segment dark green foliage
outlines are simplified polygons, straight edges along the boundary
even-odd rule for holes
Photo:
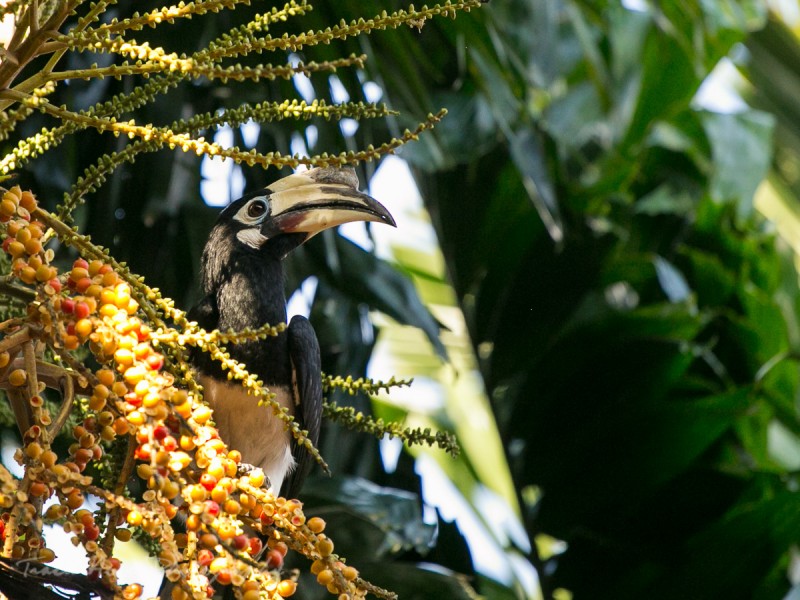
[[[414,98],[430,98],[451,110],[445,125],[419,147],[407,149],[434,220],[500,427],[521,500],[532,485],[541,490],[539,503],[525,506],[528,535],[550,534],[567,542],[567,551],[548,566],[533,552],[545,595],[562,586],[582,598],[775,598],[787,594],[790,548],[800,537],[796,515],[800,509],[793,472],[798,457],[797,280],[790,256],[753,209],[753,193],[772,165],[774,117],[752,109],[733,115],[717,115],[691,103],[700,85],[720,59],[765,23],[765,7],[756,2],[654,4],[645,12],[631,12],[614,3],[538,2],[495,3],[454,24],[424,31],[419,40],[431,58],[426,80],[395,78],[376,61],[398,109],[415,110]],[[754,34],[753,77],[765,82],[766,59],[797,50],[793,36],[777,32]],[[763,106],[789,105],[776,89]],[[777,453],[778,430],[789,450]]]

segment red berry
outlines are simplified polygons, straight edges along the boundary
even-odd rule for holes
[[[150,444],[140,444],[135,451],[135,458],[138,460],[149,461],[151,456],[151,451]]]
[[[76,282],[75,287],[76,290],[81,293],[85,292],[93,283],[92,279],[88,277],[84,277]]]
[[[73,268],[80,268],[87,269],[88,271],[88,266],[89,266],[87,261],[81,258],[75,260],[73,264]]]
[[[241,551],[249,547],[249,538],[245,535],[241,534],[234,537],[233,540],[233,545],[236,549]]]
[[[60,293],[62,289],[62,285],[59,279],[57,278],[53,278],[48,281],[48,284],[52,287],[55,292],[56,293]]]
[[[269,569],[279,569],[283,567],[284,558],[282,554],[276,550],[272,549],[267,553],[266,560],[266,564]]]
[[[197,561],[200,566],[207,566],[211,563],[213,559],[213,555],[211,551],[207,549],[200,549],[197,554]]]
[[[163,366],[164,362],[162,354],[154,353],[148,356],[146,360],[148,367],[152,370],[160,370]]]
[[[178,446],[177,441],[173,436],[169,435],[162,440],[162,446],[165,451],[170,452],[176,450],[177,446]]]
[[[249,538],[249,553],[252,555],[257,555],[262,549],[263,545],[261,541],[258,537],[254,536],[254,537]]]
[[[90,312],[90,308],[88,304],[84,302],[76,302],[74,310],[75,315],[78,320],[83,319],[89,316]]]
[[[217,482],[217,478],[207,473],[203,473],[200,478],[200,483],[206,490],[211,491],[215,486]]]
[[[73,314],[75,307],[75,301],[70,298],[65,298],[61,303],[61,310],[66,314]]]
[[[170,433],[167,427],[163,425],[159,425],[153,429],[153,437],[157,440],[162,440]]]
[[[206,514],[211,515],[209,516],[215,517],[220,513],[220,507],[218,503],[212,500],[207,500],[205,503],[205,510]]]
[[[99,536],[100,531],[98,527],[94,525],[88,527],[84,527],[84,535],[87,540],[92,541],[96,540]]]

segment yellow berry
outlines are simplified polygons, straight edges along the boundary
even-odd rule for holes
[[[260,469],[256,469],[248,475],[248,480],[250,484],[255,487],[261,487],[265,480],[265,476],[264,472]]]
[[[307,522],[308,527],[310,528],[313,533],[318,534],[325,530],[326,522],[322,518],[318,517],[311,517]]]
[[[317,580],[320,585],[326,586],[334,580],[333,572],[329,569],[323,569],[317,576]]]
[[[129,349],[123,348],[118,348],[114,354],[114,358],[116,362],[120,365],[129,365],[133,364],[134,359],[134,355]]]
[[[132,510],[127,515],[126,519],[129,525],[134,526],[138,526],[142,524],[143,518],[142,514],[136,510]]]

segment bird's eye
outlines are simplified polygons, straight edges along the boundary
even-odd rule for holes
[[[247,215],[251,218],[256,219],[262,216],[266,213],[267,209],[266,203],[262,200],[257,200],[250,203],[247,208]]]

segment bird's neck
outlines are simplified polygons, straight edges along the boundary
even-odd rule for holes
[[[223,331],[238,331],[258,328],[267,324],[276,325],[286,322],[286,304],[284,288],[284,270],[281,259],[283,255],[278,253],[249,251],[245,249],[229,249],[227,254],[206,252],[203,258],[202,286],[207,299],[213,306],[212,314],[216,317],[216,322],[211,325]],[[247,365],[248,370],[268,384],[287,382],[291,380],[289,359],[285,332],[277,337],[227,345],[231,357]],[[200,361],[202,368],[209,374],[224,376],[217,363],[204,357]]]
[[[267,324],[276,325],[286,321],[286,302],[284,288],[284,270],[280,261],[259,260],[258,255],[240,256],[233,262],[232,267],[221,279],[215,291],[217,309],[219,317],[218,328],[222,330],[233,330],[238,331],[248,328],[257,328]]]

